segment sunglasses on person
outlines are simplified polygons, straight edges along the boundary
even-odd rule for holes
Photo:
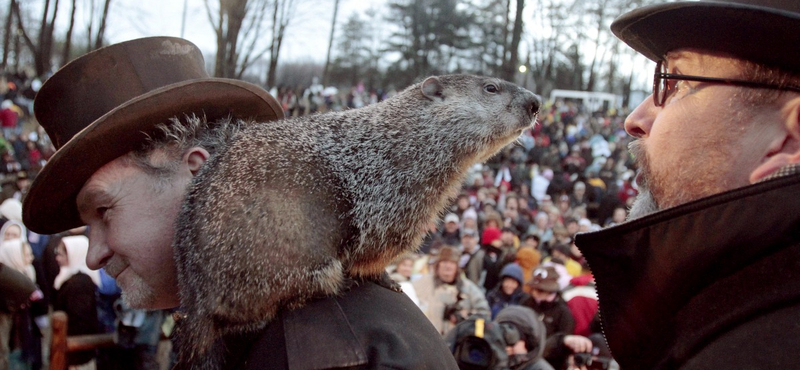
[[[659,107],[663,107],[667,100],[676,90],[676,84],[669,82],[681,80],[720,84],[753,88],[762,88],[789,91],[800,92],[800,87],[792,85],[783,85],[727,78],[717,78],[686,75],[668,73],[667,63],[664,61],[659,61],[656,66],[653,85],[653,97],[655,106]]]

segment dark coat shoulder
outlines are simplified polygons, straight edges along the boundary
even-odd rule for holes
[[[297,310],[280,312],[279,317],[258,333],[250,337],[252,346],[246,345],[247,339],[229,342],[229,348],[240,345],[239,360],[228,361],[229,368],[260,369],[384,369],[458,369],[455,360],[443,340],[420,310],[406,295],[396,292],[373,283],[359,283],[340,296],[326,298],[314,301]]]

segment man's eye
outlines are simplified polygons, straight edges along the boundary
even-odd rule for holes
[[[671,95],[676,90],[678,82],[680,82],[679,80],[669,79],[667,79],[666,86],[666,91],[667,95]]]
[[[107,213],[109,209],[108,207],[98,207],[96,210],[97,214],[100,218],[104,218]]]

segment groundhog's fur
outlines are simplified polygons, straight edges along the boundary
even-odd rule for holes
[[[511,83],[492,78],[463,75],[432,77],[380,103],[357,109],[252,125],[245,129],[207,162],[193,182],[180,216],[175,248],[181,286],[181,310],[188,314],[181,327],[180,362],[194,369],[217,369],[225,350],[220,338],[225,334],[257,330],[270,320],[280,308],[300,306],[310,298],[338,293],[346,276],[376,279],[396,256],[417,249],[427,227],[456,195],[471,164],[486,160],[532,125],[540,103],[534,94]]]

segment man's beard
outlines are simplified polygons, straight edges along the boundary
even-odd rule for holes
[[[131,281],[122,292],[122,299],[129,307],[139,309],[152,309],[155,305],[156,300],[155,295],[151,287],[146,284],[140,277],[136,276]]]
[[[141,309],[151,308],[155,302],[155,296],[152,288],[145,283],[140,276],[135,273],[126,260],[118,255],[113,255],[105,267],[106,272],[118,279],[120,274],[127,269],[124,285],[118,280],[117,284],[122,289],[122,298],[126,305],[132,308]]]
[[[661,210],[677,206],[727,190],[734,187],[728,177],[725,165],[730,157],[731,147],[724,138],[720,138],[715,145],[716,150],[705,152],[703,158],[693,163],[685,163],[686,156],[675,157],[672,162],[666,162],[662,159],[658,168],[654,167],[642,140],[635,140],[629,144],[629,151],[634,157],[639,168],[639,173],[637,177],[639,192],[629,213],[628,220],[636,219]]]
[[[627,217],[627,220],[631,220],[639,218],[655,212],[659,211],[658,205],[649,190],[649,189],[640,187],[640,192],[636,197]]]
[[[639,173],[637,177],[638,193],[631,208],[628,213],[627,220],[631,220],[646,216],[647,215],[659,211],[659,206],[650,190],[650,186],[649,182],[653,180],[650,171],[649,161],[643,143],[639,140],[635,140],[628,144],[630,153],[633,155],[639,168]]]

